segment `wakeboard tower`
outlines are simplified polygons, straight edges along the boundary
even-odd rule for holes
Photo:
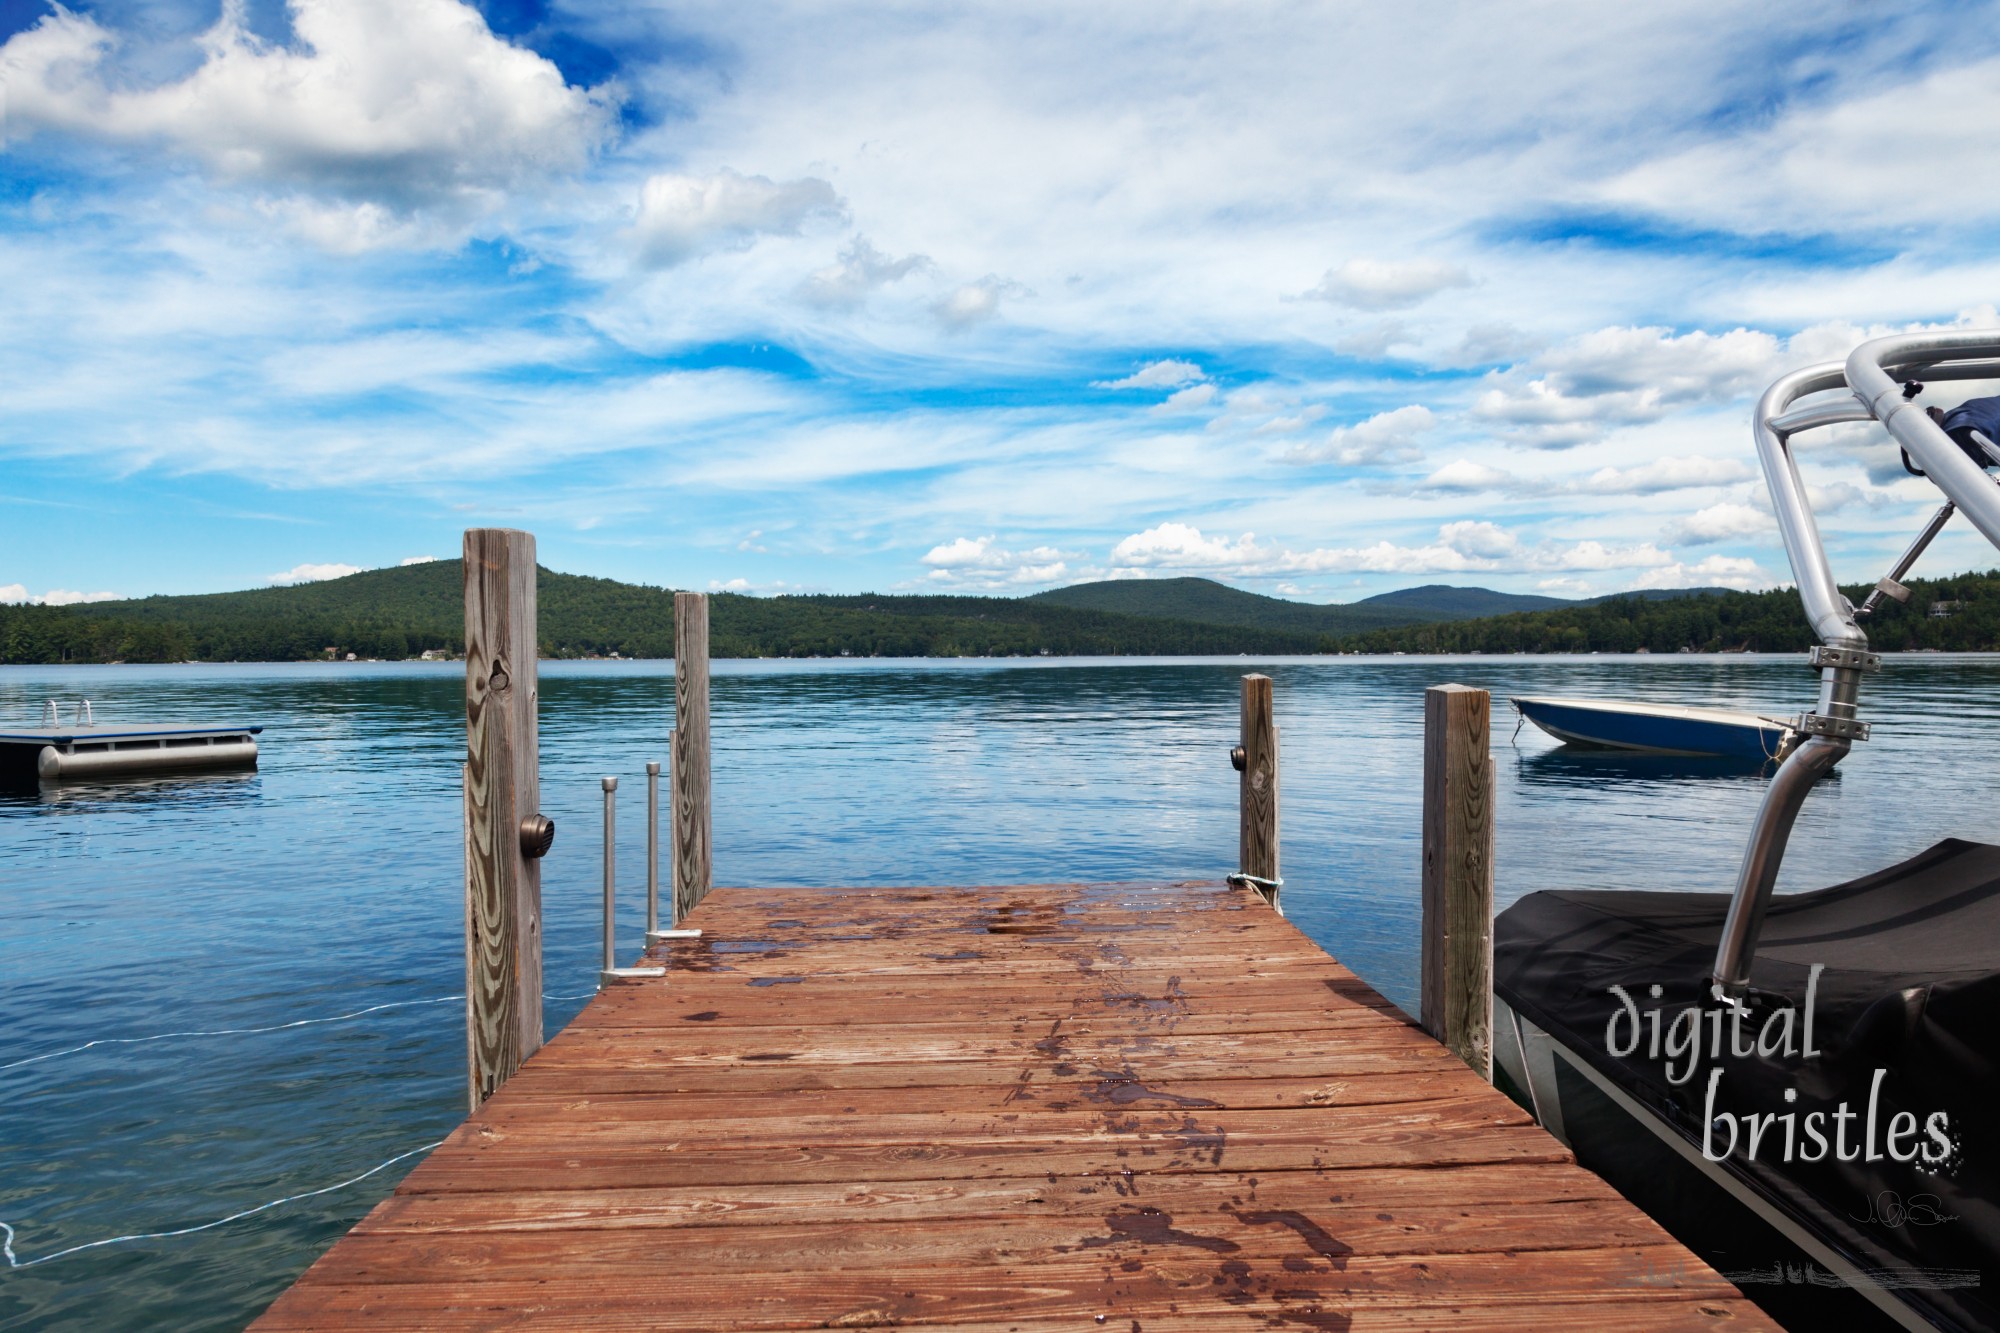
[[[2000,1328],[2000,847],[1950,839],[1900,864],[1830,888],[1772,899],[1777,875],[1800,808],[1817,781],[1870,734],[1859,712],[1863,680],[1882,666],[1862,626],[1884,599],[1908,600],[1902,578],[1958,511],[2000,548],[2000,483],[1984,469],[2000,461],[1998,442],[1964,426],[1952,430],[1918,402],[1926,382],[2000,378],[2000,330],[1951,330],[1872,339],[1847,357],[1782,376],[1756,405],[1754,440],[1800,596],[1818,643],[1807,659],[1820,678],[1817,704],[1795,722],[1801,739],[1775,771],[1754,822],[1732,894],[1553,891],[1530,894],[1501,915],[1495,926],[1495,1057],[1508,1089],[1595,1169],[1791,1328]],[[1792,441],[1806,431],[1871,420],[1883,426],[1912,472],[1935,484],[1945,501],[1858,608],[1836,586],[1793,454]]]

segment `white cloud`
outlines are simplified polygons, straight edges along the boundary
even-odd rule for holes
[[[108,66],[119,39],[88,16],[58,9],[0,47],[0,86],[6,89],[5,133],[15,139],[50,130],[133,144],[161,143],[196,160],[217,180],[304,190],[403,212],[435,204],[460,208],[485,201],[530,179],[581,169],[615,128],[611,96],[569,87],[553,63],[495,37],[476,10],[455,0],[289,0],[295,45],[270,45],[247,31],[239,0],[232,0],[202,39],[200,64],[178,80],[142,87]]]
[[[1704,545],[1750,537],[1760,537],[1775,530],[1775,521],[1768,512],[1743,503],[1723,502],[1702,508],[1686,518],[1669,525],[1663,535],[1670,543],[1681,545]]]
[[[1710,586],[1747,590],[1770,588],[1776,581],[1751,558],[1717,556],[1707,557],[1693,565],[1676,562],[1667,563],[1647,572],[1632,586],[1636,589],[1705,587]]]
[[[801,295],[815,304],[832,307],[858,307],[872,292],[901,280],[912,273],[929,270],[935,267],[927,256],[915,253],[896,260],[879,250],[863,236],[855,236],[840,253],[835,264],[815,271],[801,285]]]
[[[1757,474],[1745,463],[1736,459],[1721,459],[1698,456],[1656,458],[1627,468],[1604,467],[1590,474],[1578,484],[1577,489],[1587,493],[1603,495],[1646,495],[1675,490],[1725,485],[1751,479]]]
[[[403,557],[399,562],[400,566],[405,567],[435,562],[439,557],[427,555]]]
[[[1233,567],[1258,563],[1261,557],[1252,534],[1246,533],[1233,544],[1225,538],[1207,538],[1196,527],[1176,522],[1167,522],[1121,539],[1113,549],[1111,558],[1115,565],[1137,567],[1191,567],[1208,568]]]
[[[1512,363],[1542,349],[1546,341],[1505,322],[1492,322],[1471,326],[1457,345],[1430,359],[1437,365],[1459,368]]]
[[[1460,267],[1439,261],[1420,260],[1396,262],[1355,259],[1327,271],[1317,286],[1303,294],[1307,297],[1364,310],[1376,311],[1411,307],[1444,290],[1471,286],[1471,277]]]
[[[1021,298],[1034,294],[1021,284],[990,275],[958,288],[932,306],[934,316],[948,331],[963,331],[997,316],[1003,298]]]
[[[301,563],[288,571],[265,576],[267,582],[276,585],[289,585],[340,578],[362,572],[362,567],[343,563]]]
[[[931,549],[922,558],[923,563],[932,567],[928,579],[934,583],[972,590],[1059,582],[1068,572],[1067,553],[1046,545],[1016,552],[999,547],[993,534],[977,538],[960,537]]]
[[[121,595],[110,591],[84,592],[61,589],[52,589],[41,595],[31,595],[25,585],[18,583],[0,585],[0,604],[23,604],[60,606],[119,600]]]
[[[1191,525],[1170,521],[1122,539],[1111,552],[1114,576],[1166,569],[1248,578],[1265,578],[1298,574],[1361,573],[1405,574],[1595,570],[1662,567],[1673,563],[1670,555],[1648,542],[1616,548],[1591,539],[1575,542],[1545,541],[1529,545],[1495,524],[1475,519],[1443,524],[1433,544],[1406,547],[1386,540],[1364,547],[1322,548],[1300,551],[1260,544],[1251,532],[1234,539],[1207,536]]]
[[[1093,382],[1091,387],[1117,390],[1137,388],[1147,389],[1172,388],[1207,378],[1201,368],[1193,362],[1174,359],[1153,361],[1130,375],[1118,380]]]
[[[1419,484],[1420,489],[1467,493],[1509,489],[1516,479],[1507,471],[1462,458],[1438,468]]]
[[[633,233],[641,263],[658,268],[675,266],[712,250],[748,248],[761,236],[795,236],[812,219],[842,217],[844,205],[827,181],[808,177],[782,183],[725,169],[707,175],[657,174],[644,183]]]
[[[1635,167],[1602,187],[1605,199],[1677,217],[1763,231],[1797,228],[1818,234],[1843,223],[1876,228],[1994,219],[2000,208],[1988,193],[1940,189],[1940,183],[1955,180],[1966,164],[1990,158],[1995,145],[1993,126],[2000,121],[2000,59],[1991,56],[1939,69],[1955,57],[1940,51],[1916,78],[1901,80],[1868,96],[1845,99],[1804,99],[1765,129],[1731,135]],[[1940,193],[1952,199],[1948,214],[1937,207]]]
[[[1284,461],[1296,463],[1332,462],[1350,466],[1406,461],[1422,456],[1416,440],[1436,424],[1436,416],[1422,405],[1410,405],[1375,415],[1355,425],[1336,428],[1318,444],[1300,446],[1283,454]]]
[[[1214,400],[1217,394],[1217,387],[1211,383],[1199,383],[1177,390],[1160,403],[1149,409],[1149,413],[1161,415],[1193,411],[1206,406]]]
[[[1678,335],[1662,327],[1610,327],[1582,335],[1538,355],[1474,402],[1474,414],[1507,427],[1518,442],[1541,448],[1567,448],[1597,438],[1611,429],[1658,420],[1673,409],[1737,400],[1773,379],[1785,360],[1785,345],[1771,334],[1741,327],[1718,335],[1701,330]]]

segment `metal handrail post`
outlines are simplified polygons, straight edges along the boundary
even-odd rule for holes
[[[659,783],[661,764],[655,761],[647,763],[648,795],[647,896],[646,929],[649,937],[658,931],[659,879]]]
[[[668,940],[698,938],[703,934],[700,929],[679,928],[677,895],[669,907],[676,915],[671,928],[660,929],[657,920],[658,878],[659,853],[658,848],[657,777],[662,765],[650,762],[647,767],[649,777],[654,783],[652,790],[651,831],[649,851],[649,905],[646,941],[649,947]],[[668,752],[670,756],[675,753],[676,731],[670,728],[667,733]],[[670,788],[669,799],[671,804],[672,793]]]
[[[600,988],[612,980],[622,978],[665,976],[664,967],[619,968],[616,964],[615,913],[615,794],[619,780],[614,776],[604,776],[601,781],[604,798],[603,904],[603,964],[600,974]]]
[[[603,970],[608,973],[616,967],[615,948],[615,796],[618,780],[614,775],[601,778],[603,794],[603,861],[602,876],[603,898]]]

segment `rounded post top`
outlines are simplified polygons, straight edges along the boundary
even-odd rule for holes
[[[661,762],[653,761],[646,764],[646,771],[649,777],[655,777],[659,776],[662,770]]]
[[[618,779],[614,776],[605,776],[601,778],[602,789],[607,793],[615,791],[618,784]]]

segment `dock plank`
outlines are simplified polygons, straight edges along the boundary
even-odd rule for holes
[[[255,1327],[266,1330],[543,1328],[766,1329],[927,1325],[965,1330],[1435,1329],[1771,1328],[1755,1308],[1429,1037],[1247,891],[1180,884],[851,890],[716,889],[689,918],[704,936],[655,948],[668,975],[610,986],[276,1302]]]

